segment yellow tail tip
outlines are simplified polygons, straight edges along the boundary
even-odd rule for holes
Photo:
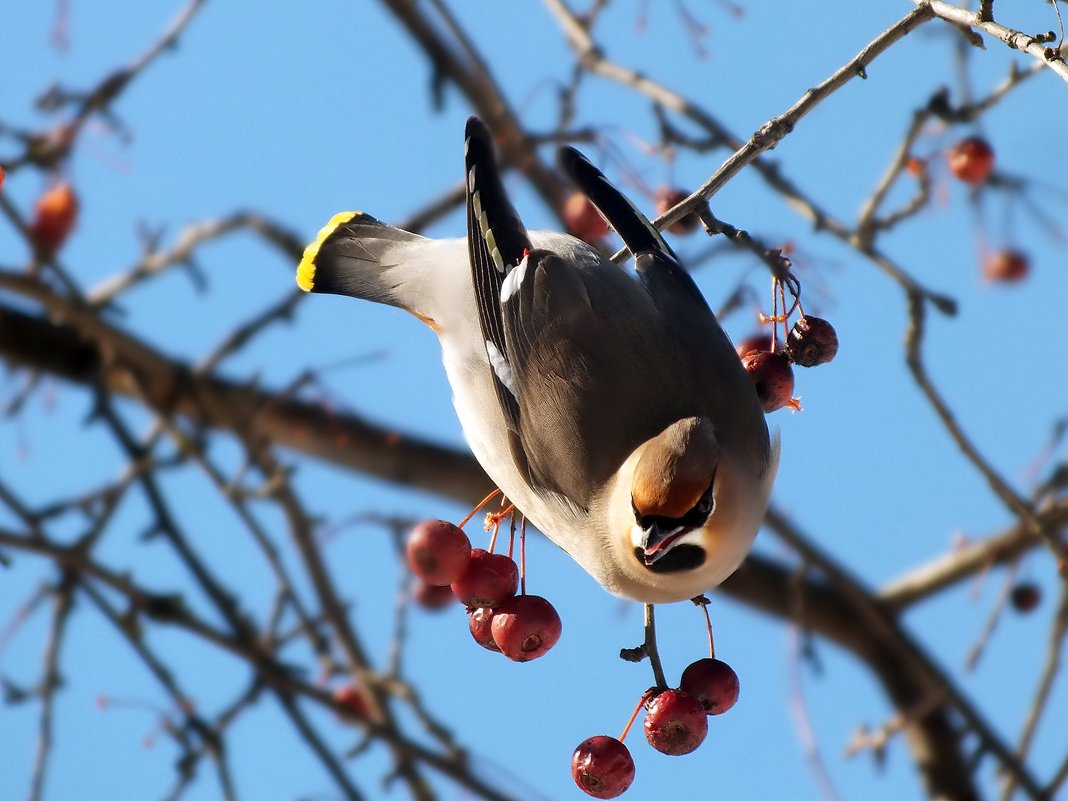
[[[306,247],[296,272],[296,282],[299,288],[306,292],[313,291],[315,282],[316,261],[320,248],[336,229],[360,215],[362,212],[343,212],[334,215],[330,220],[318,233],[314,241]]]

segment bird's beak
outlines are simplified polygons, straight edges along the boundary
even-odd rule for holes
[[[685,525],[665,526],[659,521],[654,521],[652,524],[642,530],[643,534],[640,546],[643,552],[643,560],[646,565],[652,565],[669,552],[676,541],[691,528]]]

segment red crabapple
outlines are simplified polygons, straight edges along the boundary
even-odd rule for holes
[[[452,583],[452,590],[455,596],[468,607],[497,607],[515,595],[518,584],[518,567],[512,559],[504,555],[491,553],[477,548],[471,551],[470,558],[464,571]]]
[[[1030,263],[1027,255],[1019,251],[1011,249],[1005,249],[992,254],[985,259],[983,266],[983,277],[989,281],[1001,283],[1013,283],[1021,281],[1026,278],[1030,270]]]
[[[831,324],[824,319],[812,316],[804,316],[797,320],[791,330],[787,340],[785,351],[792,361],[802,367],[810,367],[829,362],[833,359],[838,350],[839,344],[837,333]]]
[[[659,216],[688,198],[690,193],[682,189],[662,187],[656,193],[656,214]],[[685,234],[692,233],[700,227],[701,223],[700,217],[696,214],[691,212],[668,226],[667,231],[676,234]]]
[[[535,659],[543,655],[555,645],[561,634],[561,619],[552,604],[542,597],[534,595],[521,595],[508,600],[495,610],[492,622],[492,637],[501,652],[512,661],[523,662]]]
[[[707,714],[699,700],[688,692],[678,689],[666,689],[647,701],[644,729],[647,740],[654,749],[669,755],[683,755],[693,751],[705,740],[707,733]]]
[[[61,183],[50,189],[38,198],[35,205],[35,213],[28,226],[30,237],[41,252],[47,255],[55,253],[63,244],[73,229],[77,218],[79,207],[78,197],[69,183]]]
[[[588,738],[576,748],[572,758],[572,775],[578,787],[589,796],[599,799],[609,799],[617,797],[627,790],[633,782],[635,771],[634,763],[629,751],[621,741],[609,736],[602,735]]]
[[[433,611],[443,609],[456,601],[449,585],[431,585],[420,580],[415,583],[412,590],[412,597],[415,602],[424,609]]]
[[[474,640],[485,649],[500,653],[500,649],[494,639],[492,632],[492,622],[496,611],[488,607],[473,608],[469,617],[469,628]]]
[[[743,366],[749,374],[764,412],[769,413],[788,405],[790,405],[794,386],[793,372],[788,358],[784,354],[765,351],[756,351],[748,354],[742,360]]]
[[[577,237],[587,242],[593,242],[605,236],[610,231],[607,223],[587,197],[583,193],[576,191],[566,199],[563,210],[563,219],[568,231]]]
[[[739,694],[739,680],[737,674],[727,663],[715,658],[703,658],[689,665],[683,672],[680,683],[680,688],[696,697],[708,715],[722,714],[735,705]]]
[[[978,137],[969,137],[959,142],[951,148],[948,154],[948,163],[950,171],[959,179],[973,186],[983,183],[987,178],[992,170],[994,159],[994,151],[986,141]]]
[[[412,571],[427,584],[439,586],[450,584],[458,578],[466,568],[471,555],[471,544],[465,533],[453,524],[442,520],[422,521],[411,530],[406,545],[407,558]]]

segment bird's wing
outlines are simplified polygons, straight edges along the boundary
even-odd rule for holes
[[[557,492],[586,508],[624,460],[642,442],[658,433],[682,413],[672,393],[673,356],[665,348],[655,309],[642,285],[609,262],[586,270],[556,253],[536,249],[505,280],[501,297],[506,344],[520,409],[520,437],[528,462],[528,476],[532,484]]]
[[[468,243],[478,312],[496,392],[508,428],[507,439],[516,466],[533,486],[557,492],[584,507],[636,445],[672,422],[656,412],[660,381],[634,381],[635,361],[648,364],[653,376],[667,375],[667,367],[659,357],[655,307],[639,283],[608,262],[588,270],[600,257],[569,238],[552,239],[549,249],[534,249],[501,183],[490,134],[476,118],[468,122],[465,155],[467,174]],[[583,270],[575,263],[583,259],[588,263]]]
[[[752,459],[766,466],[769,458],[767,429],[764,417],[756,403],[752,384],[741,365],[733,346],[690,275],[681,265],[659,232],[582,154],[566,146],[559,153],[560,165],[622,238],[635,257],[635,268],[657,310],[657,318],[679,371],[672,379],[675,392],[689,394],[692,408],[686,415],[706,415],[713,421],[718,435],[725,443],[752,451]]]
[[[525,227],[508,198],[499,173],[490,132],[479,119],[471,117],[466,126],[465,151],[468,246],[477,309],[497,397],[508,428],[508,439],[513,458],[522,472],[526,472],[526,456],[520,438],[520,408],[505,337],[500,298],[501,288],[506,276],[531,248]]]

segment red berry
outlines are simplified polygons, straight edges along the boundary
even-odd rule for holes
[[[788,337],[785,350],[790,359],[799,366],[810,367],[831,361],[837,353],[839,344],[836,331],[829,322],[821,318],[810,316],[803,316],[796,321]]]
[[[627,790],[633,782],[635,771],[634,763],[629,751],[622,742],[610,736],[601,735],[587,739],[576,748],[572,758],[572,775],[578,787],[588,795],[598,799],[609,799],[617,797]]]
[[[680,689],[669,689],[661,692],[647,702],[644,729],[647,740],[654,749],[668,755],[682,755],[694,751],[704,740],[707,734],[707,715],[703,706],[695,696]]]
[[[332,694],[335,701],[350,711],[355,715],[361,717],[367,717],[369,714],[369,706],[365,694],[356,685],[350,684],[335,689]]]
[[[61,183],[46,192],[35,202],[35,215],[29,224],[29,234],[39,250],[48,255],[55,253],[60,248],[74,228],[79,208],[78,199],[72,187],[66,183]]]
[[[739,679],[734,670],[725,662],[712,658],[703,658],[689,665],[683,672],[680,683],[680,688],[696,697],[708,715],[722,714],[735,705],[739,694]]]
[[[664,187],[657,191],[656,200],[656,214],[659,216],[688,198],[690,193],[681,189]],[[668,226],[667,231],[676,234],[685,234],[694,232],[702,224],[698,215],[691,212]]]
[[[585,195],[576,191],[566,201],[563,210],[563,220],[568,230],[577,237],[587,242],[593,242],[605,236],[609,230],[608,224]]]
[[[406,548],[408,562],[413,572],[427,584],[440,586],[450,584],[458,578],[466,567],[471,555],[471,544],[465,533],[453,524],[442,520],[422,521],[414,527],[409,535]]]
[[[1013,587],[1010,597],[1011,602],[1015,610],[1020,613],[1025,614],[1032,611],[1037,607],[1041,600],[1041,593],[1038,586],[1030,582],[1022,582]]]
[[[472,550],[467,566],[462,573],[452,584],[452,590],[455,596],[468,607],[497,607],[515,595],[518,584],[518,568],[515,562],[505,555],[495,554],[477,548]]]
[[[1026,278],[1030,270],[1030,264],[1027,255],[1017,250],[1007,249],[991,254],[985,261],[983,267],[983,276],[986,280],[1003,283],[1019,282]]]
[[[412,590],[412,597],[415,602],[425,609],[430,610],[441,610],[456,601],[449,585],[433,585],[417,580]]]
[[[743,358],[747,355],[755,351],[770,351],[772,346],[771,338],[770,334],[762,333],[756,333],[747,337],[737,344],[736,348],[739,358]]]
[[[552,604],[542,597],[534,595],[520,595],[509,600],[496,609],[492,622],[492,637],[501,652],[512,661],[523,662],[535,659],[543,655],[557,643],[561,634],[561,619]]]
[[[959,142],[949,151],[948,158],[949,169],[958,178],[968,184],[977,185],[985,181],[991,172],[994,161],[994,151],[986,141],[978,137],[970,137]]]
[[[749,374],[764,412],[769,413],[788,405],[790,405],[794,386],[793,372],[788,358],[784,354],[765,351],[756,351],[748,354],[742,360],[742,365]]]
[[[495,610],[485,607],[480,607],[472,610],[469,619],[469,628],[473,638],[480,645],[490,651],[500,652],[500,649],[494,639],[492,631],[492,624],[495,614]]]

